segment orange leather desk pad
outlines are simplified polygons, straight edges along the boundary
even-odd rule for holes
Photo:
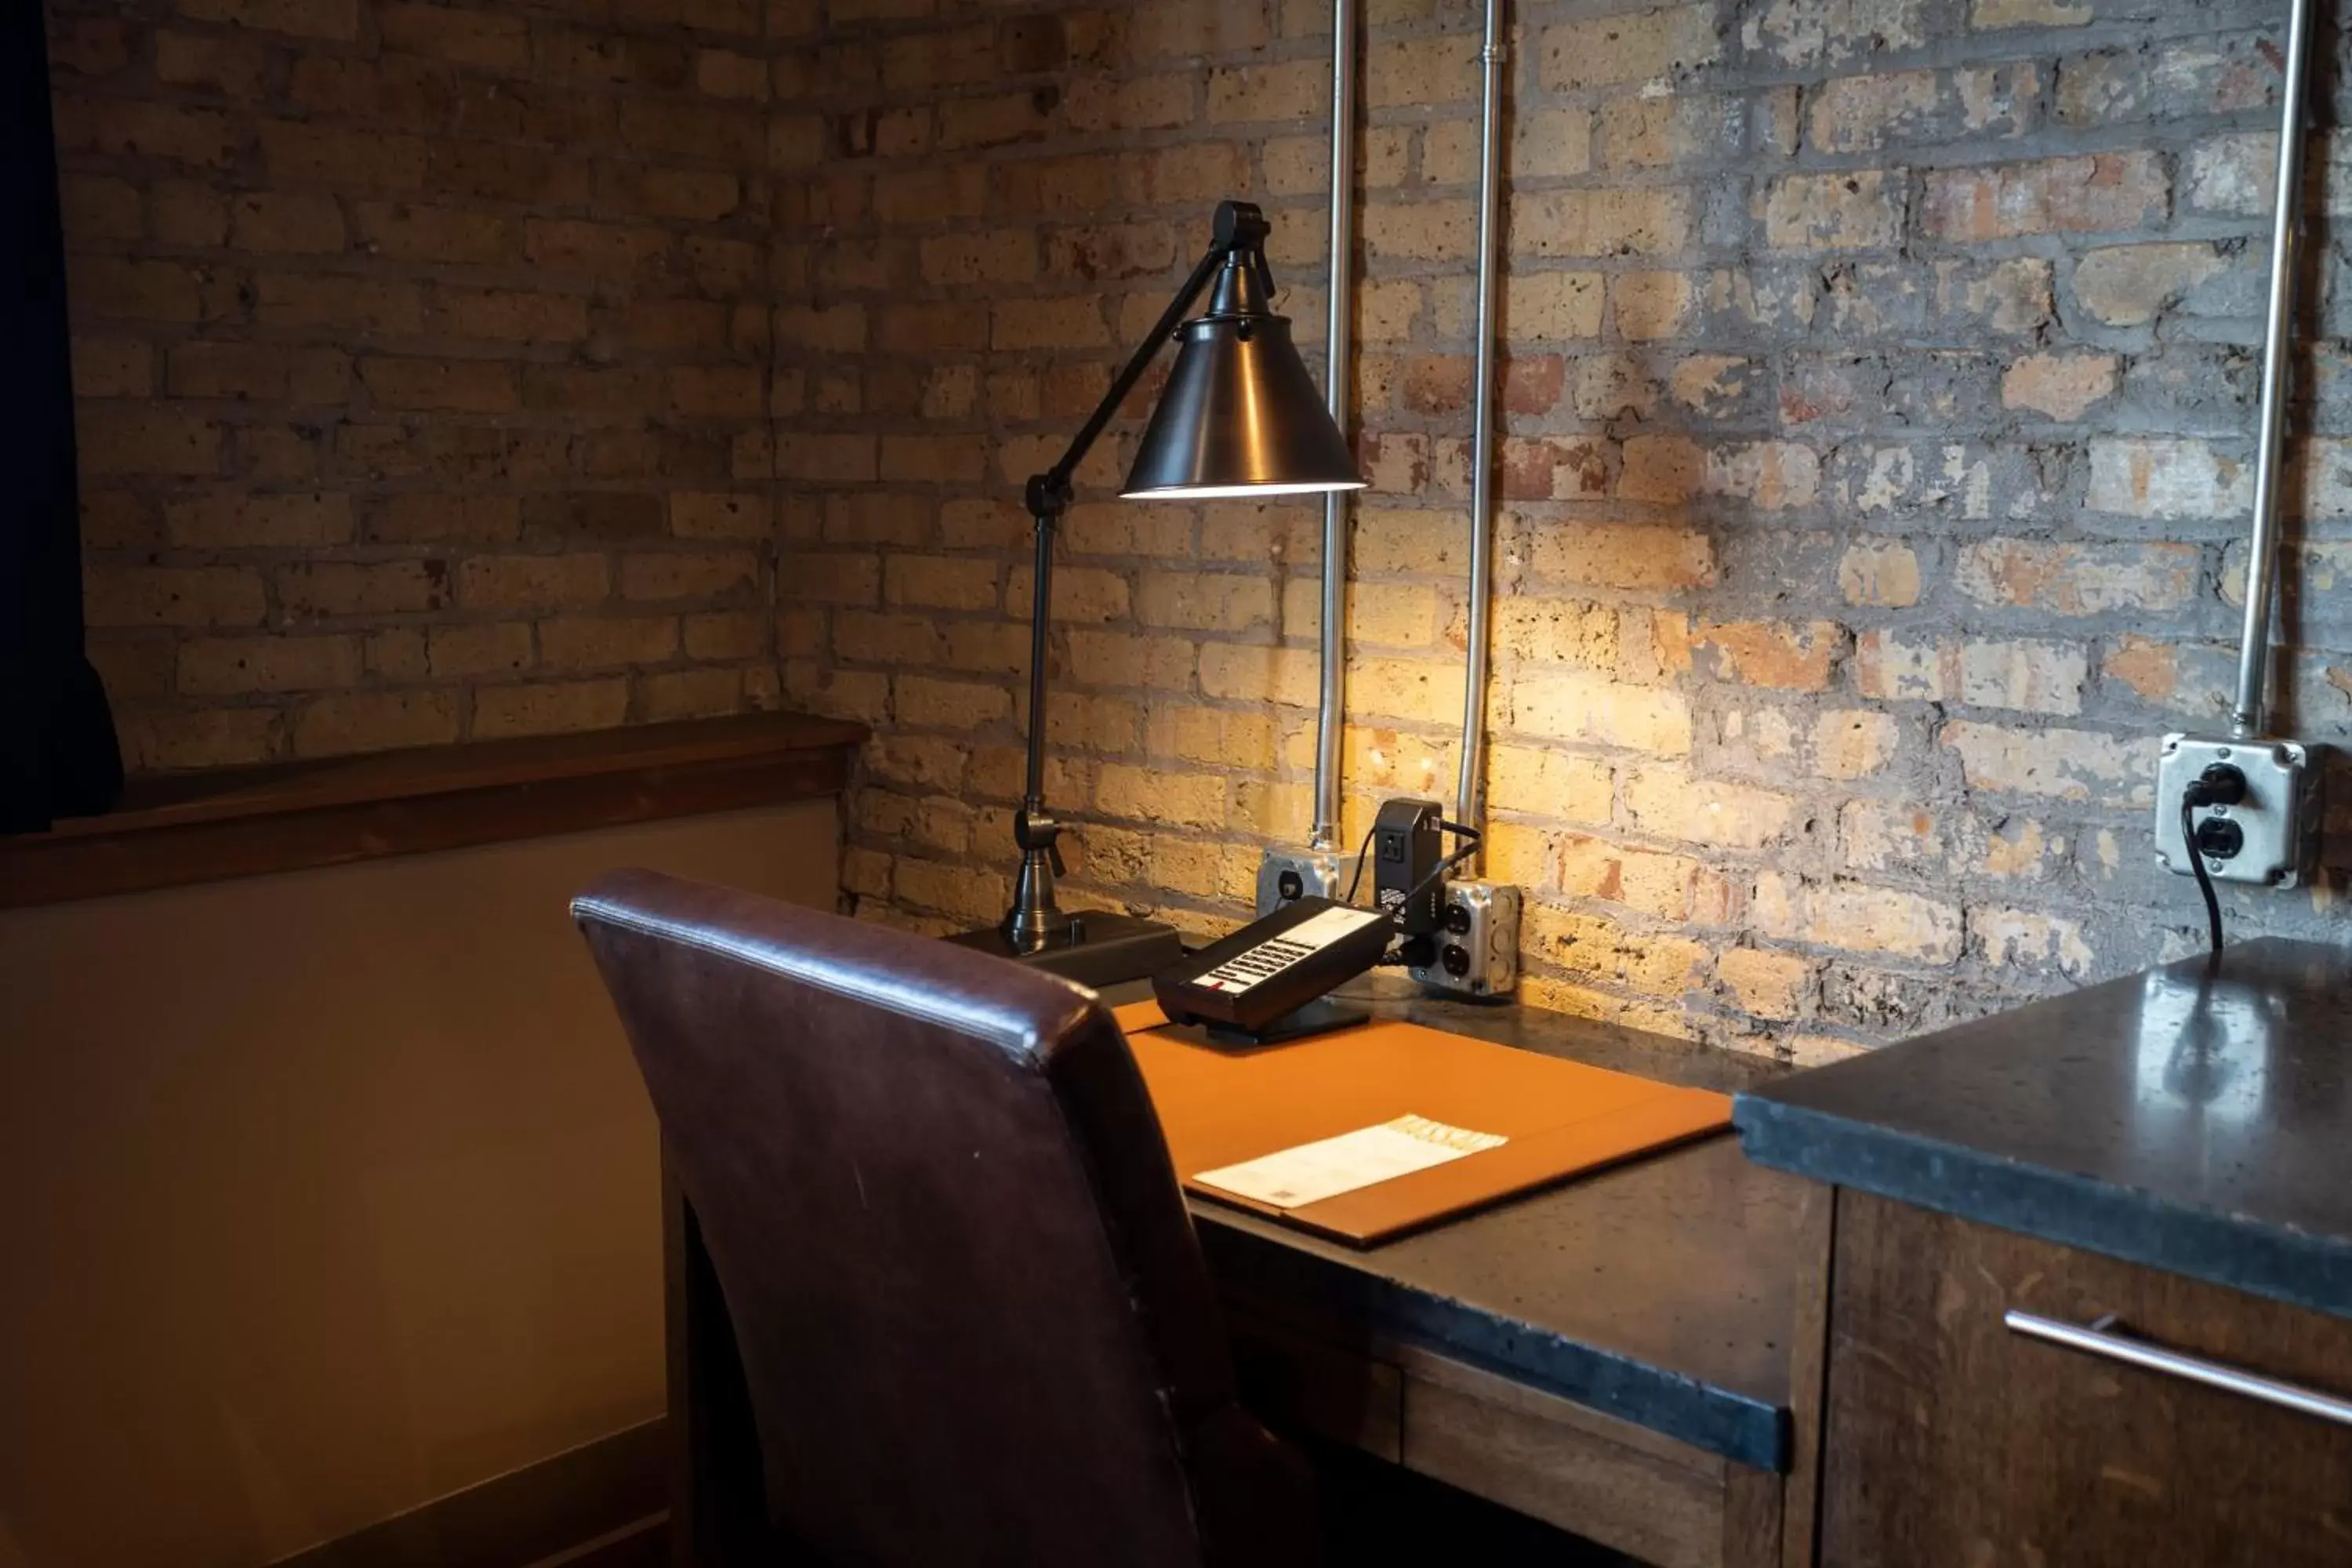
[[[1153,1032],[1166,1021],[1156,1002],[1144,1000],[1114,1010],[1147,1082],[1175,1166],[1187,1191],[1359,1247],[1370,1247],[1548,1184],[1723,1130],[1730,1121],[1730,1099],[1401,1022],[1380,1021],[1291,1044],[1229,1052]],[[1198,1184],[1193,1175],[1389,1121],[1409,1113],[1509,1140],[1502,1145],[1289,1210]]]

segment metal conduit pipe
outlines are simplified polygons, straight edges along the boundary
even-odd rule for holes
[[[1356,132],[1359,39],[1355,0],[1333,0],[1333,33],[1327,362],[1327,404],[1343,436],[1351,437]],[[1340,848],[1340,774],[1344,693],[1344,645],[1349,491],[1330,491],[1325,497],[1320,616],[1320,677],[1312,849]]]
[[[1503,76],[1507,52],[1504,40],[1504,0],[1486,0],[1485,14],[1477,226],[1478,268],[1475,301],[1475,347],[1466,679],[1454,821],[1483,831],[1485,795],[1485,705],[1490,658],[1489,602],[1491,595],[1496,380],[1496,295],[1500,222],[1498,197]]]
[[[2282,91],[2281,131],[2276,166],[2276,193],[2258,422],[2255,489],[2238,679],[2232,717],[2233,737],[2251,740],[2266,733],[2269,716],[2270,640],[2279,542],[2279,500],[2299,237],[2312,0],[2292,0]]]

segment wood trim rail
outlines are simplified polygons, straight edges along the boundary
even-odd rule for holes
[[[519,739],[134,780],[115,813],[60,822],[48,833],[0,837],[0,909],[32,906],[813,798],[841,792],[867,730],[856,722],[793,714],[756,714],[558,736]]]

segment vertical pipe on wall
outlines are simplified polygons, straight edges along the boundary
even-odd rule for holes
[[[1507,55],[1503,34],[1504,0],[1486,0],[1477,218],[1478,265],[1475,315],[1475,350],[1466,679],[1454,820],[1472,828],[1482,828],[1485,793],[1484,721],[1489,659],[1496,378],[1496,300],[1501,218],[1498,197],[1503,70]]]
[[[2311,0],[2292,0],[2282,89],[2281,130],[2276,165],[2276,194],[2258,421],[2255,488],[2238,679],[2232,716],[2233,735],[2243,740],[2263,735],[2268,725],[2271,621],[2277,574],[2279,493],[2288,385],[2300,217]]]
[[[1351,436],[1355,132],[1358,44],[1355,0],[1333,0],[1333,35],[1327,351],[1327,395],[1329,411],[1344,436]],[[1320,616],[1320,682],[1312,847],[1322,850],[1339,848],[1341,743],[1344,706],[1344,646],[1349,491],[1331,491],[1325,496]]]

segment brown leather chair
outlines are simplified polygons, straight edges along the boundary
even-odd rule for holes
[[[1145,1089],[1118,1026],[1092,994],[1057,979],[950,944],[646,871],[606,876],[572,905],[628,1033],[737,1344],[770,1510],[784,1538],[845,1564],[1300,1565],[1314,1557],[1309,1467],[1241,1408],[1214,1296]]]

